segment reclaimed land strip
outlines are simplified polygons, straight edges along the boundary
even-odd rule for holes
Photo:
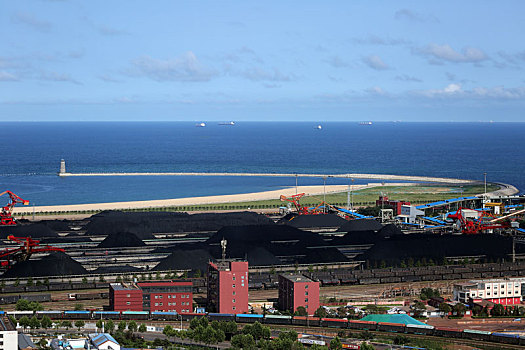
[[[391,180],[404,181],[432,182],[454,184],[466,184],[479,183],[479,181],[463,179],[436,177],[399,175],[377,174],[318,174],[277,173],[234,173],[220,172],[216,173],[198,172],[150,172],[120,173],[116,172],[110,173],[70,173],[66,172],[57,174],[61,177],[97,176],[231,176],[254,177],[300,177],[331,178],[343,178],[366,179]]]
[[[55,212],[59,211],[72,212],[82,211],[101,210],[138,209],[155,208],[177,206],[199,205],[223,203],[229,203],[265,200],[278,199],[280,195],[290,196],[296,194],[296,191],[308,195],[320,195],[324,193],[325,189],[322,185],[318,186],[302,186],[286,188],[277,190],[254,193],[237,194],[183,198],[155,200],[118,202],[65,205],[49,206],[25,207],[14,207],[14,213],[29,213],[34,212],[38,213],[43,212]],[[348,185],[326,185],[326,194],[348,191]],[[371,183],[366,185],[353,185],[351,190],[356,191],[367,188],[382,186],[382,183]],[[417,185],[414,183],[389,183],[390,186],[412,186]]]

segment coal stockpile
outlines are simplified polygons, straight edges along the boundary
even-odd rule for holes
[[[92,235],[105,235],[120,232],[128,232],[135,233],[140,239],[148,239],[153,238],[152,233],[168,233],[185,232],[216,231],[225,226],[256,224],[273,224],[272,220],[265,216],[250,212],[218,213],[189,214],[185,213],[165,212],[133,212],[105,211],[91,217],[89,224],[87,226],[87,234]]]
[[[283,218],[278,221],[278,224],[286,225],[298,228],[324,228],[339,227],[345,224],[346,220],[337,215],[333,214],[306,215],[305,215],[288,214]]]
[[[205,243],[217,246],[223,238],[227,240],[227,249],[231,244],[236,255],[240,255],[243,253],[250,257],[249,252],[255,247],[263,248],[280,260],[281,263],[314,263],[330,261],[345,261],[349,260],[336,249],[328,249],[318,253],[313,251],[317,249],[308,249],[314,247],[322,247],[328,244],[316,233],[300,230],[296,228],[284,225],[249,225],[251,226],[230,227],[226,227],[220,230]],[[269,265],[267,262],[261,265]]]
[[[109,248],[130,247],[138,247],[147,245],[139,238],[138,238],[136,234],[127,232],[119,232],[117,233],[109,234],[103,241],[99,243],[98,248]]]
[[[293,227],[282,225],[247,225],[245,226],[236,226],[224,227],[206,241],[206,243],[219,243],[223,238],[230,242],[241,242],[245,245],[249,245],[260,246],[260,244],[274,243],[294,241],[298,241],[307,246],[318,246],[326,244],[319,234],[301,230]]]
[[[208,262],[214,259],[207,249],[194,249],[190,250],[182,249],[178,249],[165,258],[161,260],[159,264],[152,269],[157,271],[168,270],[190,270],[194,271],[199,270],[202,272],[206,272]]]
[[[330,243],[330,244],[335,246],[340,245],[350,245],[373,244],[381,241],[386,238],[398,235],[403,235],[403,232],[396,226],[392,224],[384,226],[377,231],[371,230],[365,231],[361,231],[349,232],[343,236],[334,238]]]
[[[49,227],[51,229],[55,231],[69,231],[70,229],[70,223],[72,223],[68,220],[43,220],[39,222]]]
[[[264,247],[254,246],[247,246],[239,242],[230,242],[229,240],[226,250],[226,255],[228,258],[241,259],[246,259],[250,266],[265,266],[283,263],[273,254]],[[220,259],[222,256],[222,251],[219,245],[214,245],[209,247],[209,250],[215,259]]]
[[[345,221],[338,230],[340,232],[348,232],[369,231],[378,231],[383,228],[383,225],[374,219],[357,219],[353,220]]]
[[[415,262],[424,258],[428,261],[430,258],[436,262],[440,262],[446,257],[477,256],[482,256],[493,259],[507,259],[512,250],[512,239],[494,234],[459,235],[414,234],[412,235],[396,235],[389,238],[376,242],[373,247],[362,255],[357,257],[358,260],[378,261],[376,262],[384,261],[388,264],[398,265],[403,259],[406,262],[411,257]]]
[[[125,265],[123,266],[101,266],[91,272],[94,273],[121,273],[132,272],[130,273],[142,271],[141,269],[128,265]]]
[[[18,237],[30,237],[34,238],[51,237],[58,237],[57,233],[45,224],[37,223],[39,224],[20,224],[13,226],[0,226],[0,238],[4,239],[11,235]]]
[[[298,260],[298,262],[302,264],[317,263],[325,263],[346,262],[350,260],[336,248],[316,248],[314,249],[308,249],[305,257]]]
[[[54,252],[38,260],[30,260],[17,263],[3,274],[2,277],[6,278],[27,277],[53,276],[68,275],[78,275],[87,273],[87,272],[82,265],[71,258],[66,254],[62,252]]]

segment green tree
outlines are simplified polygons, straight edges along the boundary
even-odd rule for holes
[[[35,329],[40,328],[40,322],[36,316],[33,316],[29,321],[29,327],[31,327],[31,329]]]
[[[52,326],[52,322],[50,318],[48,316],[44,315],[41,320],[41,327],[47,330],[49,328]]]
[[[97,319],[96,326],[96,327],[99,331],[102,330],[102,329],[104,325],[102,320],[100,318],[98,321]]]
[[[315,311],[314,316],[322,318],[325,318],[327,314],[327,311],[322,306],[320,307]]]
[[[16,287],[20,285],[20,280],[21,279],[17,278],[14,283],[15,288]]]
[[[30,326],[30,320],[27,316],[23,316],[18,322],[23,328],[24,330],[28,327]]]
[[[420,301],[417,301],[413,304],[412,309],[413,307],[415,317],[421,317],[426,310],[426,308],[425,304]]]
[[[87,284],[88,283],[88,279],[85,277],[83,277],[82,280],[82,284]]]
[[[409,343],[410,341],[411,340],[407,337],[403,335],[396,335],[396,336],[393,341],[395,345],[404,345]]]
[[[85,326],[85,322],[82,320],[76,320],[74,324],[75,324],[75,326],[78,330],[80,333],[80,329]]]
[[[80,303],[76,303],[74,307],[75,312],[76,311],[80,311],[84,310],[84,305]]]
[[[122,322],[119,322],[118,326],[118,330],[123,331],[125,330],[127,325],[125,321],[120,321]]]
[[[452,309],[449,304],[448,304],[444,302],[440,304],[439,305],[439,310],[445,314],[448,315],[452,310]]]
[[[495,304],[491,311],[491,315],[494,316],[503,316],[505,313],[505,308],[500,304]]]
[[[338,337],[337,336],[330,341],[329,349],[334,350],[338,350],[342,349],[342,343]]]
[[[111,320],[109,320],[104,323],[104,327],[106,332],[112,333],[115,327],[115,325],[113,321]]]
[[[375,347],[373,345],[366,343],[362,343],[360,347],[361,350],[375,350]]]
[[[72,321],[67,320],[63,320],[61,323],[61,327],[66,328],[66,330],[67,330],[73,326],[71,322]]]
[[[138,329],[138,331],[142,333],[146,332],[147,328],[145,324],[141,324]]]
[[[195,279],[196,278],[198,278],[202,277],[202,273],[200,269],[197,269],[194,274]]]
[[[103,283],[104,281],[105,283],[105,279],[103,275],[100,275],[99,278],[99,282]]]
[[[133,320],[128,323],[128,330],[130,330],[132,332],[136,332],[137,328],[137,323]]]
[[[461,303],[458,303],[454,305],[453,309],[452,309],[455,314],[459,316],[463,316],[464,315],[466,311],[466,307],[465,305]]]
[[[29,286],[33,286],[33,279],[32,277],[28,277],[26,285]]]
[[[15,309],[18,311],[25,311],[30,309],[29,302],[28,300],[24,299],[19,299],[16,304]]]
[[[298,316],[307,316],[308,314],[305,307],[301,306],[299,306],[295,312],[294,314]]]

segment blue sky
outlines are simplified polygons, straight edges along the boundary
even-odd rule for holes
[[[66,1],[54,0],[16,1],[0,0],[0,121],[176,120],[295,121],[391,121],[525,121],[525,40],[524,1],[181,1]]]

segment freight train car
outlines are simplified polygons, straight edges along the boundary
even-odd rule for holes
[[[120,312],[116,311],[94,311],[93,314],[93,319],[110,319],[114,320],[116,319],[120,319]]]
[[[177,313],[175,312],[165,312],[153,311],[155,312],[151,312],[150,317],[151,320],[156,320],[171,321],[178,320],[179,318]]]
[[[321,318],[321,324],[323,327],[336,328],[347,328],[348,326],[348,321],[345,319],[325,318]]]
[[[408,333],[413,334],[432,335],[434,334],[434,327],[432,326],[426,325],[422,325],[408,324],[406,327],[405,331]]]
[[[146,320],[150,318],[149,312],[145,311],[122,311],[121,314],[121,319],[124,320]]]
[[[65,319],[90,319],[91,317],[91,312],[89,311],[64,311],[63,315]]]
[[[295,316],[294,316],[292,320],[292,324],[294,325],[307,326],[314,326],[316,327],[321,326],[321,319],[317,317],[296,316]]]
[[[59,319],[63,318],[63,311],[54,311],[51,310],[47,311],[36,311],[35,313],[36,317],[40,319],[45,316],[49,317],[51,319]]]
[[[368,330],[375,331],[377,328],[377,324],[376,322],[368,321],[350,320],[349,322],[348,320],[348,328],[352,329],[363,330]]]
[[[464,338],[478,340],[488,341],[490,340],[491,332],[476,330],[465,329],[463,332],[464,332]]]
[[[379,322],[377,325],[377,330],[380,331],[390,332],[399,333],[405,333],[406,328],[404,324],[394,323],[383,322]]]
[[[274,315],[265,315],[264,319],[264,323],[271,324],[279,324],[290,325],[292,324],[291,319],[292,321],[292,316]]]
[[[255,314],[236,314],[235,317],[236,322],[243,323],[254,323],[256,322],[263,323],[263,319],[264,317],[263,315]]]

